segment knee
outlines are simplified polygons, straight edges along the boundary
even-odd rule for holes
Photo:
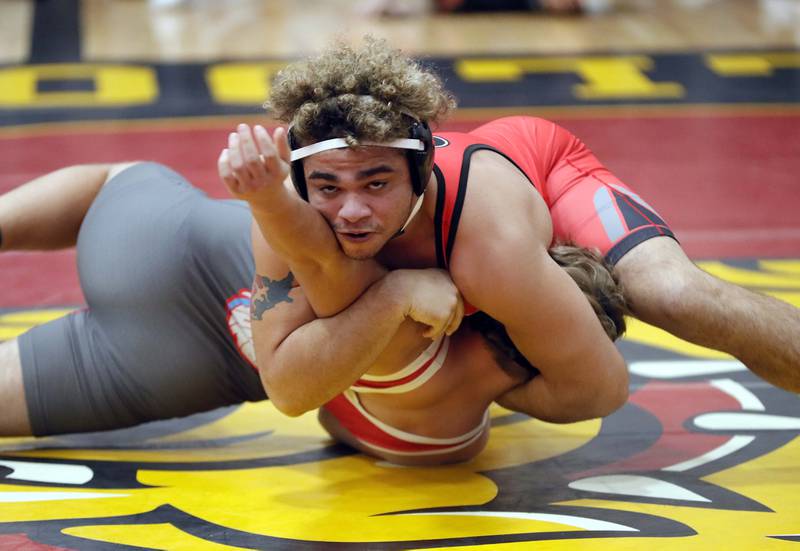
[[[17,339],[0,343],[0,405],[0,436],[27,436],[32,434],[31,426],[24,389],[19,348]]]

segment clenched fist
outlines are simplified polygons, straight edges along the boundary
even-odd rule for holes
[[[439,269],[402,269],[388,273],[387,278],[404,301],[406,306],[405,313],[407,317],[430,327],[423,335],[427,338],[435,339],[443,334],[452,335],[459,327],[464,315],[464,304],[460,293],[447,272]]]

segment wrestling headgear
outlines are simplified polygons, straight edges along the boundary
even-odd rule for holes
[[[427,123],[420,121],[414,120],[410,126],[408,138],[400,139],[382,143],[372,142],[360,142],[360,145],[389,147],[402,149],[406,150],[406,154],[413,193],[417,196],[421,197],[429,180],[433,165],[433,158],[434,150],[432,133]],[[344,138],[331,138],[304,147],[300,146],[290,126],[288,133],[288,140],[291,150],[291,178],[298,193],[304,200],[308,201],[308,190],[303,168],[302,159],[311,155],[328,150],[350,147]]]

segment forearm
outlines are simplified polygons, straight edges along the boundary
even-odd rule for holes
[[[628,395],[627,378],[615,385],[610,385],[604,388],[599,386],[590,388],[588,383],[584,384],[576,383],[570,386],[553,384],[539,374],[529,381],[513,388],[496,399],[497,403],[508,409],[526,414],[544,421],[554,423],[568,423],[608,416],[624,405]]]
[[[75,246],[79,229],[86,213],[100,189],[106,180],[112,165],[79,165],[58,170],[35,179],[0,196],[0,231],[2,235],[0,250],[49,250]]]
[[[267,358],[263,365],[259,364],[262,381],[269,397],[280,411],[293,416],[319,407],[349,387],[371,367],[386,348],[406,318],[402,302],[398,301],[390,283],[384,278],[373,285],[351,306],[334,317],[313,320],[301,326],[288,335],[275,349],[262,352],[258,350],[260,323],[254,323],[254,338],[257,348],[257,357]]]
[[[298,283],[302,286],[311,307],[320,318],[337,314],[350,305],[373,283],[386,273],[385,269],[373,260],[353,260],[343,254],[330,228],[320,213],[291,191],[280,185],[280,189],[271,190],[272,199],[268,209],[251,205],[256,227],[272,250],[286,262]]]
[[[320,213],[285,185],[277,185],[262,192],[258,204],[250,203],[251,211],[258,227],[272,250],[288,263],[311,263],[317,265],[324,264],[328,258],[341,252],[329,226]],[[263,197],[268,194],[268,201]]]

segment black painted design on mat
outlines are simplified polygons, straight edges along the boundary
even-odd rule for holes
[[[34,12],[32,24],[30,54],[29,63],[80,62],[81,54],[80,0],[37,0],[34,4]]]
[[[99,543],[63,534],[61,530],[82,526],[96,526],[158,524],[168,523],[186,533],[206,541],[230,546],[255,549],[286,550],[316,550],[321,548],[339,550],[356,550],[371,549],[390,550],[436,548],[450,546],[484,545],[514,542],[562,539],[587,539],[628,536],[640,537],[653,536],[654,533],[603,531],[574,531],[555,534],[551,532],[506,534],[487,536],[402,541],[364,542],[307,541],[254,534],[208,522],[170,505],[163,505],[151,511],[134,515],[104,518],[71,519],[48,521],[20,522],[0,524],[0,534],[12,534],[25,533],[35,541],[51,545],[69,546],[74,549],[93,551],[100,550],[126,551],[139,548],[105,542]],[[648,518],[658,530],[654,532],[662,536],[668,534],[674,537],[694,536],[694,531],[672,520],[635,513],[626,513],[628,517]],[[583,508],[557,508],[560,514],[569,514],[575,510],[595,516],[610,516],[620,512]]]

